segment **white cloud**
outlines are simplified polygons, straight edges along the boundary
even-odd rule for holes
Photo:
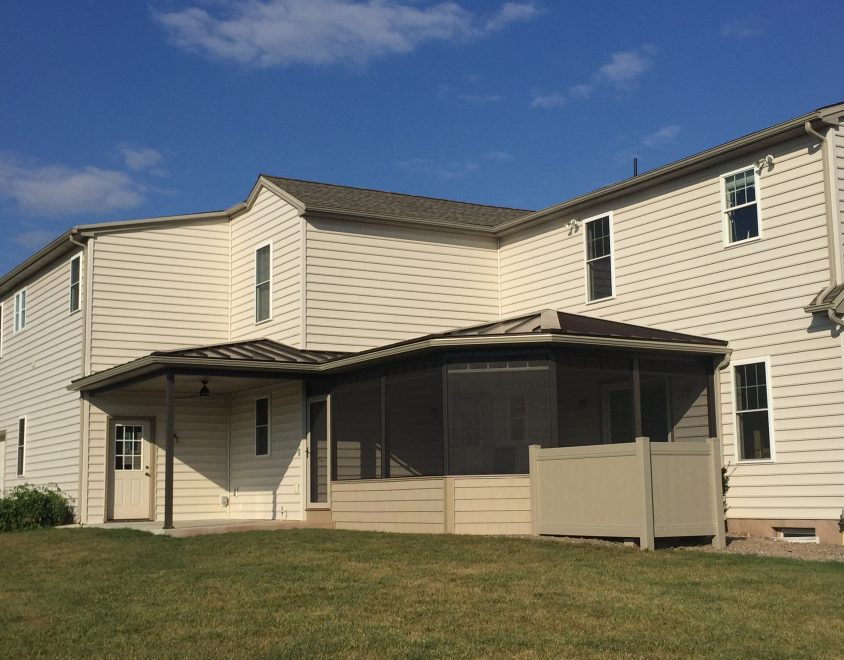
[[[543,95],[535,95],[531,103],[531,107],[538,108],[560,108],[564,106],[568,103],[568,98],[562,93],[558,92],[554,92]]]
[[[397,162],[400,167],[411,172],[430,175],[449,180],[462,178],[479,170],[486,163],[501,163],[512,158],[511,154],[504,151],[494,150],[483,153],[479,156],[460,160],[440,161],[424,158],[413,158]]]
[[[489,31],[496,31],[504,28],[513,23],[520,22],[525,22],[531,20],[537,16],[539,11],[533,4],[506,2],[497,13],[486,22],[486,29]]]
[[[628,87],[644,74],[652,66],[655,49],[649,45],[645,45],[640,48],[611,54],[610,61],[599,69],[599,76],[620,87]]]
[[[500,94],[484,94],[462,93],[457,95],[458,100],[468,103],[479,104],[499,102],[502,98]]]
[[[249,66],[266,67],[304,63],[313,65],[344,64],[364,64],[372,59],[390,54],[408,53],[424,42],[478,38],[514,23],[530,20],[538,13],[532,4],[507,2],[490,17],[483,19],[452,1],[425,6],[392,0],[246,0],[214,14],[197,6],[174,12],[153,14],[165,29],[175,45],[213,59],[226,60]]]
[[[502,151],[491,151],[483,154],[482,158],[485,160],[495,162],[503,162],[511,159],[512,157],[510,153]]]
[[[580,84],[569,87],[569,96],[573,99],[584,99],[590,97],[594,89],[594,85],[586,83],[587,84]]]
[[[29,213],[47,215],[104,212],[134,208],[144,201],[143,189],[124,172],[93,167],[72,168],[60,165],[36,165],[25,163],[9,155],[0,155],[0,196],[14,200],[21,209]]]
[[[593,74],[588,82],[573,85],[568,87],[567,91],[554,91],[544,94],[534,94],[531,104],[533,108],[560,108],[572,101],[587,99],[594,93],[602,87],[611,86],[626,90],[632,89],[639,78],[647,72],[653,65],[653,60],[657,49],[647,43],[636,49],[612,53],[608,61]]]
[[[162,162],[163,156],[159,151],[145,147],[136,147],[126,143],[120,143],[117,148],[124,161],[124,163],[129,169],[137,171],[144,170],[150,170]]]
[[[20,233],[12,237],[13,242],[29,250],[35,251],[46,245],[51,241],[56,238],[56,233],[44,230],[33,230]]]
[[[659,148],[674,141],[680,133],[680,126],[676,125],[668,125],[644,137],[640,143],[643,148]]]
[[[729,39],[746,39],[761,35],[765,32],[767,25],[765,21],[757,17],[745,17],[730,20],[723,23],[720,29],[721,37]]]
[[[474,160],[439,162],[423,158],[414,158],[402,161],[398,161],[398,165],[404,169],[413,172],[432,175],[445,179],[454,179],[461,178],[469,174],[478,170],[480,166],[478,162]]]

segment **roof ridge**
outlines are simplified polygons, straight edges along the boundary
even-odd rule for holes
[[[527,213],[533,212],[533,210],[528,209],[487,204],[437,197],[370,188],[302,179],[283,177],[261,173],[260,176],[277,180],[283,180],[301,183],[320,185],[339,188],[409,197],[420,199],[439,201],[457,204],[487,208],[517,211],[523,211]]]

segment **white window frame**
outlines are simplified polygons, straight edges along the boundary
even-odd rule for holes
[[[253,253],[253,304],[254,312],[253,317],[255,325],[258,325],[270,322],[273,318],[273,254],[274,250],[272,240],[256,246]],[[269,277],[268,281],[269,287],[269,310],[268,317],[262,320],[258,320],[258,286],[264,282],[259,283],[257,280],[257,257],[258,251],[264,248],[269,248]]]
[[[15,454],[16,472],[16,477],[22,477],[26,475],[27,442],[28,430],[28,420],[26,415],[19,417],[17,421],[17,430],[16,428],[17,441]],[[22,438],[20,432],[20,424],[22,420],[24,424],[24,432]],[[19,458],[22,449],[23,459]]]
[[[746,244],[761,240],[763,235],[762,218],[762,210],[760,184],[759,171],[754,163],[748,165],[722,174],[719,179],[719,188],[722,222],[722,232],[723,246],[725,249]],[[747,171],[752,169],[754,176],[754,184],[756,199],[755,203],[757,210],[757,227],[758,231],[757,236],[737,241],[730,241],[730,230],[728,212],[736,208],[743,208],[751,204],[748,204],[728,209],[726,201],[726,178],[733,175]]]
[[[272,452],[272,397],[267,393],[266,395],[256,396],[253,400],[252,412],[253,416],[253,452],[255,457],[263,459],[271,456]],[[258,429],[257,416],[257,402],[261,400],[267,400],[267,454],[257,454],[257,433]]]
[[[584,277],[584,297],[586,306],[601,303],[615,299],[617,295],[616,282],[615,252],[614,233],[614,224],[613,211],[607,211],[607,212],[586,218],[581,221],[583,232]],[[587,238],[588,234],[587,225],[591,222],[605,218],[608,218],[609,228],[611,281],[612,293],[610,296],[590,300],[589,295],[589,277],[588,240]]]
[[[5,316],[4,318],[5,310],[5,304],[0,303],[0,358],[4,357],[3,356],[4,334],[5,328]]]
[[[774,425],[772,385],[772,378],[770,356],[759,356],[737,360],[731,360],[730,369],[731,378],[733,431],[734,448],[734,456],[737,463],[742,464],[770,464],[776,461],[776,449]],[[770,447],[770,458],[764,459],[747,459],[743,458],[740,444],[738,420],[739,414],[738,408],[736,367],[763,362],[765,369],[767,405]]]
[[[23,288],[15,293],[14,299],[13,330],[13,334],[16,334],[26,329],[27,325],[27,306],[28,300],[27,289]],[[21,309],[20,302],[22,300],[23,304]]]
[[[69,260],[69,278],[68,297],[69,313],[74,314],[82,310],[82,288],[81,284],[82,280],[82,266],[81,255],[77,255]],[[75,285],[73,281],[73,266],[74,262],[78,262],[78,278]],[[76,287],[78,292],[77,297],[77,307],[74,309],[72,305],[73,301],[73,292],[74,286]]]

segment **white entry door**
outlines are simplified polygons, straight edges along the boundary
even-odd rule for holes
[[[111,520],[125,520],[151,519],[151,469],[150,423],[146,421],[121,421],[113,424],[111,431],[112,499]]]

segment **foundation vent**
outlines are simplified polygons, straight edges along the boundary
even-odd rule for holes
[[[777,539],[788,542],[801,543],[819,543],[819,538],[816,534],[815,528],[782,527],[784,528],[775,528]]]

